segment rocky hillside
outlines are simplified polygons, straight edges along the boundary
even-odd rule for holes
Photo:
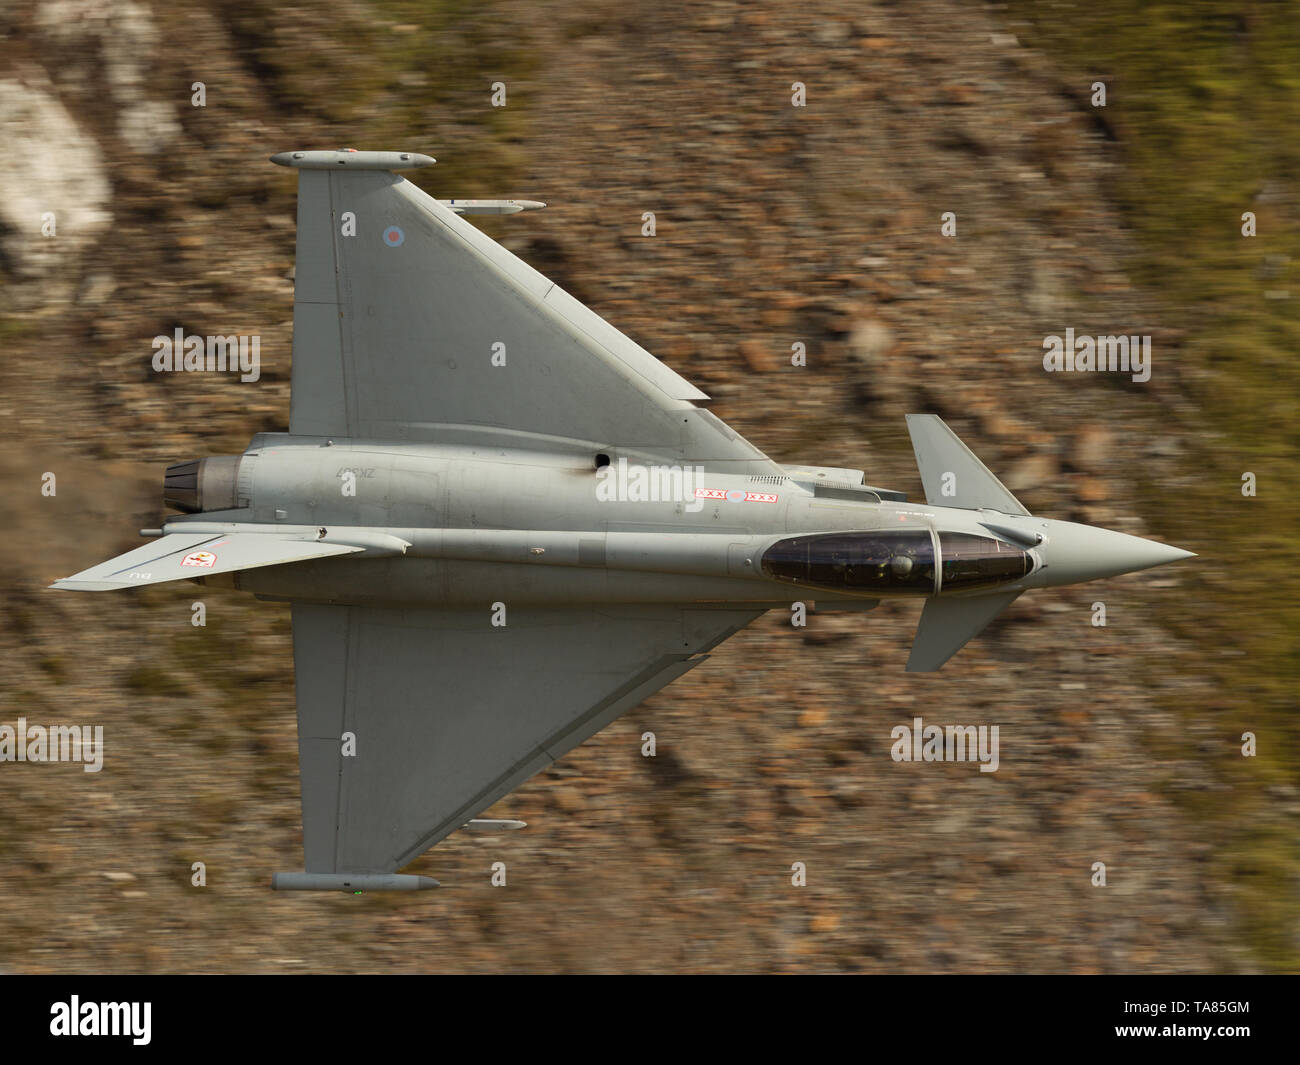
[[[1213,371],[1189,353],[1188,320],[1130,272],[1143,249],[1116,190],[1127,177],[1126,142],[1057,55],[1038,51],[1004,11],[952,0],[676,5],[600,0],[580,4],[381,1],[285,6],[262,0],[19,0],[0,15],[0,117],[9,161],[0,173],[0,517],[11,548],[0,561],[0,719],[104,725],[105,768],[0,763],[0,967],[15,971],[1205,971],[1287,967],[1296,928],[1265,928],[1283,954],[1264,956],[1242,932],[1250,897],[1238,874],[1256,861],[1197,815],[1187,793],[1232,806],[1241,732],[1214,717],[1223,690],[1196,627],[1218,559],[1212,530],[1180,524],[1175,501],[1197,485],[1198,414]],[[902,415],[937,411],[1033,511],[1176,541],[1204,557],[1186,566],[1025,597],[938,676],[903,673],[918,606],[887,604],[868,616],[815,615],[805,631],[772,614],[719,648],[712,659],[537,777],[494,811],[530,822],[510,838],[453,836],[409,867],[445,884],[418,897],[285,897],[267,891],[271,870],[298,867],[300,836],[289,609],[206,590],[207,627],[190,626],[191,585],[104,596],[49,593],[46,583],[137,544],[135,529],[158,524],[163,464],[243,448],[253,432],[287,427],[294,255],[294,175],[265,162],[275,150],[347,146],[425,151],[440,162],[412,179],[437,195],[536,197],[550,207],[483,227],[714,397],[713,411],[778,460],[866,468],[872,482],[920,494]],[[198,334],[260,333],[261,380],[151,372],[152,336],[179,328]],[[1002,768],[892,762],[890,730],[914,719],[1000,724]],[[1042,371],[1043,336],[1150,334],[1155,354],[1150,382]],[[1292,779],[1279,776],[1270,812],[1284,831],[1299,811]],[[507,862],[508,887],[489,885],[491,862]],[[657,733],[658,757],[640,757],[643,731]],[[206,863],[207,887],[190,886],[192,862]],[[790,885],[794,862],[807,863],[807,887]],[[1100,599],[1109,625],[1090,624]]]

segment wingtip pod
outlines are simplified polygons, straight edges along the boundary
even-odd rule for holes
[[[458,215],[510,215],[532,210],[546,208],[546,203],[541,201],[523,200],[452,199],[437,200],[442,205]]]
[[[411,891],[431,889],[440,886],[438,881],[430,877],[405,874],[294,873],[279,872],[272,875],[272,889],[280,891],[339,891],[353,893],[371,891]]]
[[[352,149],[336,150],[314,150],[283,152],[271,156],[270,161],[278,165],[302,169],[350,169],[391,171],[426,167],[436,164],[434,158],[418,153],[383,151],[359,151]]]

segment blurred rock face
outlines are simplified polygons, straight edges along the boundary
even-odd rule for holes
[[[288,611],[231,594],[207,594],[208,626],[191,628],[192,587],[117,598],[43,595],[47,581],[139,544],[134,529],[157,524],[161,468],[178,459],[228,450],[287,424],[295,181],[264,161],[274,150],[348,146],[428,151],[440,164],[419,182],[436,196],[535,196],[551,207],[484,228],[715,398],[714,411],[780,461],[866,468],[873,484],[917,491],[902,414],[937,410],[1035,511],[1143,531],[1133,477],[1164,403],[1183,403],[1176,374],[1138,392],[1045,377],[1041,338],[1070,326],[1101,335],[1161,321],[1123,278],[1128,237],[1103,186],[1118,164],[1060,86],[1057,66],[1017,44],[989,10],[964,3],[770,2],[673,9],[600,0],[570,10],[518,0],[480,5],[449,24],[434,6],[344,1],[317,9],[228,0],[172,7],[114,0],[50,0],[14,24],[14,63],[0,67],[0,124],[9,151],[0,175],[0,321],[10,332],[0,363],[0,518],[40,552],[0,559],[0,716],[105,724],[107,760],[94,781],[0,771],[0,808],[13,812],[0,861],[0,961],[13,970],[426,971],[431,957],[445,970],[1198,970],[1232,954],[1224,901],[1202,874],[1208,845],[1155,785],[1205,787],[1202,763],[1156,764],[1151,740],[1176,736],[1157,664],[1187,662],[1191,646],[1156,626],[1143,588],[1126,585],[1022,598],[953,671],[924,680],[902,675],[916,611],[893,603],[866,617],[814,614],[806,630],[775,613],[719,648],[713,660],[566,757],[491,813],[530,821],[508,844],[455,835],[410,868],[458,887],[428,908],[279,899],[266,906],[267,876],[301,845]],[[150,337],[180,327],[190,334],[261,334],[264,374],[256,386],[149,372]],[[998,722],[1004,751],[996,775],[890,761],[890,729],[919,715],[932,722]],[[485,871],[498,857],[510,863],[510,888],[491,889]],[[1102,894],[1088,880],[1093,861],[1109,862],[1114,888]],[[1098,593],[1116,620],[1108,630],[1087,624]],[[37,917],[17,884],[50,883]],[[209,865],[208,896],[190,886],[190,864]],[[53,500],[32,490],[47,469],[61,477]],[[1191,667],[1177,682],[1181,699],[1198,698]],[[209,83],[207,107],[190,106],[192,82]],[[1148,466],[1152,480],[1175,477],[1169,458]],[[489,103],[495,81],[510,87],[506,109]],[[807,83],[807,108],[791,106],[792,82]],[[57,239],[39,236],[45,210],[57,217]],[[639,754],[645,730],[659,737],[655,759]],[[791,886],[792,863],[807,865],[806,887]],[[645,211],[657,214],[657,236],[641,237]]]
[[[180,125],[175,116],[175,102],[155,98],[162,87],[154,81],[159,70],[152,58],[161,38],[149,6],[129,0],[50,0],[38,6],[34,22],[44,37],[58,47],[76,50],[94,57],[118,115],[116,133],[130,150],[151,156],[173,145],[180,132]],[[167,90],[177,87],[167,83]]]
[[[0,80],[0,137],[5,145],[6,163],[0,170],[0,243],[4,267],[17,278],[31,278],[59,271],[78,271],[80,256],[110,222],[110,183],[96,142],[77,123],[38,70],[31,84],[18,80]]]

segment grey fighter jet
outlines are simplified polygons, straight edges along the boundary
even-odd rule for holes
[[[1188,557],[1190,552],[1120,533],[1031,515],[937,416],[907,416],[927,504],[866,483],[862,470],[777,464],[704,408],[705,394],[461,217],[461,212],[508,214],[543,206],[533,201],[439,201],[394,172],[435,162],[419,154],[345,151],[284,152],[271,160],[299,172],[290,431],[257,434],[242,455],[209,457],[168,467],[163,499],[177,511],[147,545],[54,584],[55,588],[102,590],[189,579],[292,604],[305,872],[274,874],[277,889],[421,889],[437,882],[397,871],[458,828],[489,830],[519,825],[478,819],[481,812],[620,715],[702,662],[712,648],[768,610],[815,603],[817,609],[868,610],[888,595],[925,600],[907,669],[935,671],[1023,591],[1117,575]]]

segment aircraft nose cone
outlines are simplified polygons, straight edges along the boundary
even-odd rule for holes
[[[1193,556],[1190,552],[1162,543],[1120,533],[1105,531],[1100,546],[1100,557],[1095,561],[1111,575],[1138,571]]]
[[[1196,556],[1192,553],[1163,543],[1104,529],[1064,522],[1053,522],[1046,543],[1038,549],[1046,564],[1043,574],[1046,584],[1067,584],[1120,575]]]

